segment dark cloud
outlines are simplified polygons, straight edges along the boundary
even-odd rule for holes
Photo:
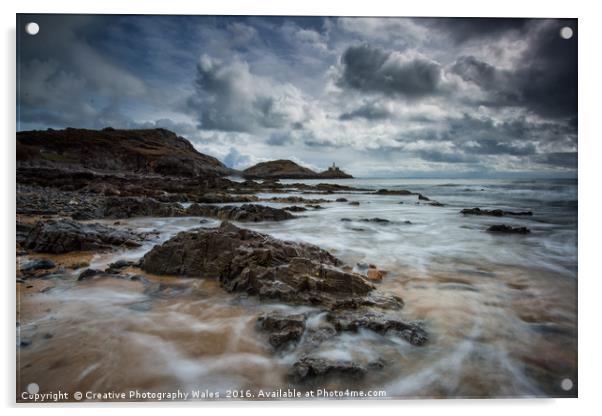
[[[535,156],[533,159],[536,163],[540,163],[564,168],[575,169],[577,168],[578,159],[577,152],[554,152]]]
[[[339,119],[344,121],[349,120],[360,118],[368,120],[381,120],[389,118],[392,114],[388,109],[381,105],[378,105],[378,103],[369,103],[361,106],[351,111],[344,113],[339,116]]]
[[[509,32],[524,33],[533,19],[511,18],[416,18],[414,21],[429,28],[441,31],[456,43],[463,43],[472,40],[482,41],[483,39],[487,39],[499,37]]]
[[[341,57],[342,75],[339,84],[343,86],[366,92],[377,92],[389,95],[397,95],[415,98],[436,93],[441,79],[442,71],[440,65],[433,61],[420,57],[407,56],[394,52],[388,52],[381,49],[364,44],[347,48]]]
[[[493,107],[510,106],[523,107],[546,118],[576,118],[577,110],[577,25],[575,19],[542,22],[529,32],[529,45],[520,60],[520,66],[512,70],[500,69],[473,56],[462,56],[452,65],[451,70],[466,81],[474,83],[490,94],[489,99],[481,104]],[[573,28],[574,36],[570,39],[563,39],[560,35],[560,29],[567,25]]]
[[[464,154],[460,151],[452,152],[446,152],[435,150],[420,150],[414,153],[422,159],[426,161],[441,163],[478,163],[479,159],[473,156]]]

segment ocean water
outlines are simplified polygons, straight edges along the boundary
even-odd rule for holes
[[[370,189],[405,189],[419,193],[446,205],[438,208],[413,196],[384,196],[355,192],[344,194],[301,194],[304,198],[346,199],[361,202],[357,207],[342,202],[322,203],[323,208],[299,213],[300,218],[283,222],[243,223],[239,225],[283,239],[317,244],[353,266],[361,262],[374,264],[388,272],[378,288],[402,296],[406,306],[398,313],[399,319],[422,322],[431,337],[424,347],[416,347],[392,337],[384,337],[368,331],[342,335],[323,344],[315,355],[365,363],[381,357],[388,365],[357,382],[338,378],[324,383],[324,387],[384,390],[388,397],[527,397],[575,395],[577,387],[577,182],[568,180],[451,180],[355,179],[326,181],[303,181],[307,183],[329,182]],[[26,297],[21,307],[21,335],[33,343],[19,353],[20,383],[38,380],[43,386],[99,390],[143,388],[155,391],[182,389],[275,389],[288,387],[286,371],[301,353],[292,350],[273,355],[263,335],[256,331],[255,324],[258,315],[275,310],[297,313],[313,309],[265,302],[226,293],[212,280],[147,276],[160,283],[178,285],[160,296],[149,293],[140,283],[110,279],[75,282],[76,270],[52,280],[52,288]],[[101,269],[118,258],[138,259],[155,245],[183,230],[219,225],[215,219],[201,225],[198,218],[133,218],[115,226],[148,231],[159,230],[159,239],[138,249],[94,255],[89,267]],[[534,212],[532,217],[485,217],[460,215],[460,209],[473,207]],[[526,225],[532,232],[527,235],[497,235],[484,231],[492,224]],[[323,315],[315,314],[310,325],[323,325]],[[363,222],[372,218],[388,219],[389,223]],[[281,208],[289,204],[267,203]],[[262,194],[268,198],[285,194]]]

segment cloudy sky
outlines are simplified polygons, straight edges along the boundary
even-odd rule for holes
[[[267,17],[21,15],[18,24],[18,130],[68,127],[167,128],[189,139],[199,151],[215,156],[237,170],[268,159],[286,158],[320,170],[334,161],[356,177],[492,177],[577,176],[577,20],[523,19],[479,19]],[[23,33],[23,27],[29,21],[38,22],[41,30],[35,37]],[[559,33],[566,26],[573,28],[573,37],[565,40]]]

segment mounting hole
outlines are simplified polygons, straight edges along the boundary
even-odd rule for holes
[[[31,383],[27,385],[27,392],[31,394],[37,394],[39,391],[39,385],[36,383]]]
[[[570,378],[566,378],[561,381],[561,387],[564,391],[568,391],[572,390],[573,386],[573,382]]]
[[[570,27],[567,26],[560,29],[560,35],[562,38],[567,40],[572,38],[573,36],[573,31],[571,27]]]
[[[39,31],[40,29],[38,24],[34,22],[31,22],[26,24],[25,29],[26,33],[33,36],[34,35],[36,35]]]

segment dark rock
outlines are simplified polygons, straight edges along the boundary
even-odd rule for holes
[[[338,198],[337,197],[336,202],[347,202],[349,201],[345,198]]]
[[[282,209],[292,212],[300,212],[307,211],[307,208],[299,206],[289,206]]]
[[[412,344],[412,345],[421,346],[428,340],[428,336],[420,324],[412,323],[407,323],[388,317],[381,313],[369,312],[365,313],[354,311],[338,311],[327,314],[327,319],[334,327],[338,331],[356,331],[360,329],[368,329],[383,335],[391,334],[398,335]]]
[[[323,209],[325,208],[320,205],[317,205],[307,204],[306,207],[312,208],[316,210]]]
[[[360,202],[356,201],[351,201],[353,202],[349,202],[348,205],[355,206],[359,206],[360,204]]]
[[[258,318],[258,327],[269,334],[269,343],[276,349],[280,349],[292,343],[298,342],[301,338],[305,329],[305,324],[306,318],[303,314],[287,315],[283,315],[277,312],[264,315]]]
[[[442,207],[446,205],[437,201],[432,201],[429,205],[438,207]]]
[[[99,250],[109,249],[117,246],[134,247],[140,246],[140,242],[135,241],[140,239],[138,235],[130,232],[117,230],[100,224],[82,224],[75,221],[65,219],[61,220],[39,221],[30,232],[22,245],[26,248],[38,252],[57,253],[64,253],[74,251]]]
[[[366,222],[382,224],[387,224],[391,222],[389,220],[375,217],[376,218],[362,219],[359,221]]]
[[[517,212],[501,210],[502,209],[486,210],[482,210],[476,206],[475,208],[465,209],[461,210],[461,214],[467,215],[490,216],[500,217],[505,216],[531,216],[534,214],[530,211],[523,211]]]
[[[48,259],[35,259],[29,261],[22,265],[21,265],[20,269],[22,272],[26,272],[38,270],[47,270],[55,268],[56,264],[52,261]]]
[[[241,206],[224,206],[206,205],[192,204],[186,211],[186,215],[197,216],[207,216],[224,220],[246,222],[275,221],[280,221],[297,218],[285,210],[261,205],[251,204],[245,204]]]
[[[407,190],[397,190],[379,189],[378,191],[374,192],[374,194],[383,195],[414,195],[416,194],[412,192]]]
[[[178,203],[168,203],[160,202],[152,198],[142,197],[110,197],[105,200],[104,207],[101,217],[112,218],[120,218],[143,217],[149,216],[156,217],[173,217],[186,215],[186,211]]]
[[[100,270],[92,269],[87,268],[89,269],[87,269],[80,273],[77,280],[80,281],[87,280],[93,277],[104,273]]]
[[[418,199],[424,201],[429,201],[431,200],[427,197],[419,193],[418,195]]]
[[[341,218],[340,221],[346,222],[350,222],[353,221],[349,218]]]
[[[489,232],[499,233],[514,234],[526,234],[530,233],[530,230],[526,227],[514,227],[507,225],[501,224],[499,225],[494,225],[490,226],[487,230]]]
[[[397,303],[394,297],[383,294],[381,298],[367,296],[375,287],[361,275],[342,271],[339,267],[343,263],[328,252],[312,245],[284,241],[249,230],[239,228],[225,221],[220,227],[180,233],[162,245],[156,246],[142,258],[141,266],[145,271],[158,274],[183,275],[193,277],[217,277],[225,289],[231,292],[244,292],[265,299],[277,299],[288,303],[334,305],[344,303],[369,304],[378,303],[390,308]]]
[[[320,380],[329,377],[360,378],[366,374],[367,370],[366,368],[353,361],[333,360],[322,358],[309,357],[305,356],[295,362],[289,372],[289,376],[294,382],[298,383]]]

